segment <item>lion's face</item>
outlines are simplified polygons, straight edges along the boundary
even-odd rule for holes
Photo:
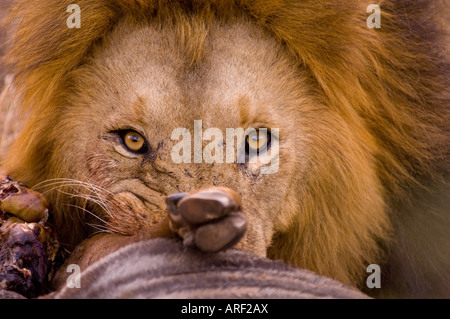
[[[172,193],[213,186],[225,186],[236,190],[241,194],[249,221],[248,241],[253,250],[264,256],[275,226],[279,227],[280,219],[294,205],[287,195],[298,187],[294,184],[302,177],[308,152],[307,123],[301,115],[302,109],[312,109],[312,103],[307,94],[307,85],[301,82],[298,69],[281,44],[248,22],[240,21],[234,24],[213,23],[209,26],[187,23],[178,27],[149,25],[130,28],[128,22],[122,23],[98,46],[90,60],[72,75],[74,92],[68,95],[69,109],[60,116],[58,139],[68,154],[60,159],[59,165],[77,179],[95,184],[114,194],[114,201],[120,203],[120,212],[109,206],[115,230],[128,233],[139,230],[160,220],[165,216],[165,196]],[[237,150],[245,140],[234,139],[233,157],[227,155],[227,129],[268,128],[266,147],[257,144],[272,162],[250,163],[250,151],[247,145],[245,163],[238,163]],[[195,144],[194,122],[203,135],[200,164]],[[191,140],[173,134],[180,128],[188,129]],[[185,42],[183,32],[197,32],[195,41]],[[207,136],[209,127],[221,131],[223,139],[217,136]],[[181,142],[188,142],[189,154],[175,148]],[[176,163],[178,154],[191,156],[181,163]],[[217,155],[211,164],[203,154]],[[217,147],[212,153],[208,146],[213,140]],[[274,169],[265,174],[263,167]]]
[[[235,190],[241,195],[248,222],[246,237],[239,244],[241,248],[265,256],[273,243],[269,254],[338,278],[349,283],[348,268],[361,262],[360,246],[365,245],[365,254],[376,254],[378,247],[367,242],[378,240],[373,234],[387,227],[377,178],[368,149],[374,147],[373,142],[363,129],[342,118],[338,111],[325,107],[319,85],[312,80],[306,68],[302,69],[283,45],[267,32],[242,18],[227,22],[194,20],[175,23],[153,23],[139,24],[124,20],[95,47],[90,58],[79,68],[70,74],[70,89],[65,98],[68,107],[61,107],[53,132],[55,139],[51,171],[64,178],[71,178],[89,183],[77,197],[89,198],[88,204],[71,204],[73,197],[58,197],[53,201],[59,203],[69,202],[68,208],[81,207],[107,221],[115,231],[128,234],[144,230],[166,216],[165,198],[168,194],[213,186],[224,186]],[[257,131],[256,150],[266,154],[252,163],[250,151],[251,133],[249,139],[229,138],[228,129],[268,129],[266,136]],[[291,244],[278,247],[276,240],[285,234],[294,234]],[[246,152],[244,164],[237,158],[239,148]],[[70,215],[60,206],[56,213],[65,218]],[[203,135],[203,147],[196,141],[200,130]],[[344,256],[350,263],[341,264],[339,259]],[[358,235],[354,234],[353,222],[358,225]],[[266,141],[259,150],[259,137]]]
[[[214,186],[225,186],[240,193],[248,222],[247,236],[237,245],[242,249],[280,259],[354,285],[365,275],[365,268],[380,256],[380,244],[389,236],[390,227],[376,165],[377,142],[354,109],[333,106],[309,66],[296,59],[284,43],[243,15],[221,20],[204,13],[202,17],[181,14],[173,19],[140,21],[125,17],[92,48],[78,67],[68,72],[52,107],[28,124],[12,153],[20,155],[27,138],[40,140],[33,151],[21,160],[22,169],[15,167],[13,155],[9,157],[10,171],[25,183],[44,193],[53,207],[55,220],[64,244],[74,245],[90,233],[107,230],[127,234],[145,231],[166,216],[166,195]],[[36,164],[41,156],[46,165]],[[239,130],[250,134],[239,137]]]

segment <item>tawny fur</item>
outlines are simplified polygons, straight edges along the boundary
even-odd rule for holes
[[[173,52],[184,52],[178,56],[186,74],[200,66],[207,55],[208,34],[218,24],[243,24],[242,28],[267,40],[284,60],[273,73],[289,74],[280,80],[290,91],[282,96],[299,108],[285,108],[267,122],[285,124],[289,136],[281,153],[280,172],[268,180],[260,193],[253,193],[250,188],[238,191],[248,195],[248,205],[265,210],[280,205],[279,214],[262,212],[249,222],[254,234],[242,248],[251,250],[252,245],[265,245],[256,253],[268,255],[363,288],[366,266],[373,263],[383,265],[386,286],[392,286],[391,294],[407,296],[450,296],[450,256],[448,192],[449,100],[449,67],[444,48],[445,35],[435,22],[440,11],[439,2],[421,0],[379,1],[382,11],[382,29],[369,29],[365,23],[367,2],[361,1],[290,1],[286,0],[254,1],[174,1],[167,4],[163,1],[76,1],[82,9],[82,31],[66,28],[67,7],[72,1],[50,0],[36,2],[21,0],[15,8],[13,16],[23,18],[15,33],[14,44],[7,61],[24,111],[31,113],[24,129],[3,161],[2,168],[23,183],[32,186],[52,178],[74,178],[91,182],[90,172],[97,172],[95,182],[105,188],[118,176],[109,176],[105,167],[114,167],[114,161],[106,161],[100,152],[96,158],[85,158],[71,150],[69,133],[85,122],[73,100],[85,105],[99,92],[89,88],[99,84],[95,71],[104,64],[94,59],[105,59],[105,52],[115,52],[114,43],[107,42],[148,23],[171,29]],[[86,236],[84,224],[88,216],[66,205],[75,201],[65,194],[49,192],[48,196],[55,212],[56,223],[67,243],[74,244]],[[136,217],[140,222],[125,226],[120,231],[127,233],[153,223],[164,214],[162,199],[157,199],[154,217]],[[124,199],[127,205],[116,212],[117,227],[127,222],[127,216],[118,216],[140,201]],[[282,198],[272,195],[260,204],[257,199],[270,193],[282,194]],[[241,98],[239,109],[245,109],[249,102]],[[228,179],[219,177],[219,183],[226,187]],[[136,100],[138,110],[147,102]],[[292,140],[295,133],[300,135],[296,144]],[[89,167],[76,167],[84,161]],[[205,173],[196,171],[196,177]]]

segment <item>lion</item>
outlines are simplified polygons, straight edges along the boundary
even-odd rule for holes
[[[13,42],[5,61],[12,78],[3,95],[2,108],[18,107],[24,122],[13,142],[7,144],[1,167],[11,177],[44,195],[51,209],[55,228],[65,249],[73,251],[72,261],[88,264],[126,244],[146,238],[175,234],[187,241],[199,231],[193,224],[206,223],[220,226],[225,219],[234,232],[245,215],[246,232],[235,231],[219,249],[238,241],[236,248],[313,271],[378,296],[425,297],[450,297],[449,214],[449,63],[445,52],[446,34],[436,18],[442,10],[443,2],[419,0],[381,0],[381,28],[368,28],[367,2],[359,1],[228,0],[162,1],[143,0],[79,1],[81,29],[67,26],[69,1],[53,0],[38,1],[19,0],[12,11]],[[198,120],[203,131],[214,127],[225,133],[228,128],[255,129],[253,137],[244,139],[246,158],[243,163],[173,162],[173,149],[180,140],[171,138],[178,127],[192,134]],[[195,205],[195,200],[221,202],[225,212],[194,223],[186,216],[174,215],[186,196],[201,214],[208,214]],[[261,174],[264,163],[250,160],[249,148],[278,158],[278,170],[272,174]],[[381,289],[368,290],[366,283],[368,265],[379,264],[383,278]],[[228,139],[209,136],[211,141],[223,146],[229,143]],[[171,216],[166,204],[176,208]]]

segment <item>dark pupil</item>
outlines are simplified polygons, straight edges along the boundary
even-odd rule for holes
[[[139,143],[139,137],[135,135],[136,136],[132,136],[132,138],[131,138],[133,142],[137,143],[138,141]]]

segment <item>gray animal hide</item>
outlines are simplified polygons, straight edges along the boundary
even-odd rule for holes
[[[204,254],[194,248],[188,248],[175,240],[159,238],[129,245],[107,256],[91,266],[81,273],[80,288],[64,288],[45,297],[58,299],[99,298],[115,299],[120,298],[155,298],[159,299],[186,298],[216,298],[220,299],[231,298],[283,299],[312,298],[369,298],[355,289],[331,279],[320,276],[310,271],[292,267],[278,261],[274,261],[233,249],[214,254]]]

